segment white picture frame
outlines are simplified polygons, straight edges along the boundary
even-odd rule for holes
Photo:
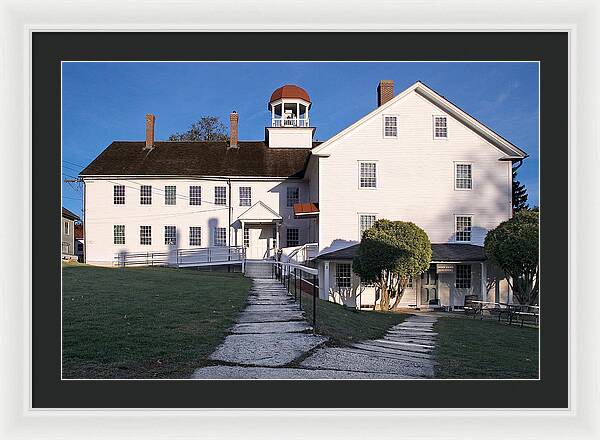
[[[600,3],[593,0],[559,0],[542,5],[534,0],[495,0],[476,4],[467,0],[455,0],[436,3],[362,1],[328,2],[306,0],[292,10],[307,14],[303,17],[274,1],[232,2],[215,0],[201,2],[149,2],[128,0],[78,3],[65,0],[32,0],[25,2],[7,0],[0,3],[1,79],[0,122],[4,139],[0,149],[0,178],[5,190],[2,223],[4,252],[0,253],[2,276],[0,304],[0,439],[61,439],[252,438],[423,438],[468,439],[472,438],[591,439],[600,438],[600,368],[600,353],[596,338],[600,334],[599,295],[586,295],[578,290],[578,282],[595,271],[595,254],[591,251],[600,247],[598,220],[600,216],[600,144],[594,104],[600,100]],[[69,31],[164,31],[168,30],[205,31],[275,30],[284,31],[568,31],[570,35],[570,137],[568,166],[570,186],[569,218],[570,230],[569,267],[570,341],[570,405],[564,410],[524,409],[499,410],[339,409],[283,410],[275,408],[262,410],[159,410],[129,409],[84,410],[80,409],[48,410],[31,408],[31,211],[31,32],[40,30]]]

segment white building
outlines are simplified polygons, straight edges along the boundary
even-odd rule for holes
[[[263,141],[238,141],[238,113],[231,113],[230,142],[154,142],[154,115],[146,115],[146,142],[113,142],[80,174],[85,183],[86,260],[90,264],[113,265],[117,255],[165,253],[183,263],[193,249],[243,247],[247,259],[273,258],[281,249],[285,253],[307,243],[314,243],[320,257],[312,262],[320,267],[320,296],[355,306],[371,305],[377,300],[372,288],[361,287],[351,269],[351,258],[363,231],[379,218],[412,221],[424,229],[434,244],[434,260],[431,268],[403,297],[404,306],[462,306],[466,295],[475,294],[486,299],[510,301],[506,283],[493,283],[492,269],[487,267],[482,247],[486,232],[512,216],[512,164],[528,155],[419,81],[395,97],[392,81],[380,81],[377,108],[324,143],[313,142],[314,129],[309,118],[311,103],[308,93],[298,86],[286,85],[274,91],[267,105],[272,117]]]

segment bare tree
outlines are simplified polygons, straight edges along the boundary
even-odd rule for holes
[[[222,141],[226,141],[228,138],[226,127],[217,116],[202,116],[199,120],[191,124],[190,128],[186,131],[182,133],[176,133],[169,136],[168,141],[211,141],[215,142]]]

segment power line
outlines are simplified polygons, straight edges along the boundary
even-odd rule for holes
[[[185,215],[202,213],[218,211],[224,209],[229,209],[226,207],[222,208],[217,208],[202,210],[193,211],[181,213],[163,214],[158,214],[136,215],[126,216],[120,215],[116,218],[121,219],[132,219],[149,217],[158,218],[180,216],[185,216]],[[97,223],[102,220],[115,220],[115,217],[95,218],[91,220],[88,215],[88,222]]]

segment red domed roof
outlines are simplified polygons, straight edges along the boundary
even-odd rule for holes
[[[298,86],[291,84],[287,84],[275,90],[272,94],[269,103],[282,98],[298,98],[310,102],[310,98],[307,92],[302,88]]]

